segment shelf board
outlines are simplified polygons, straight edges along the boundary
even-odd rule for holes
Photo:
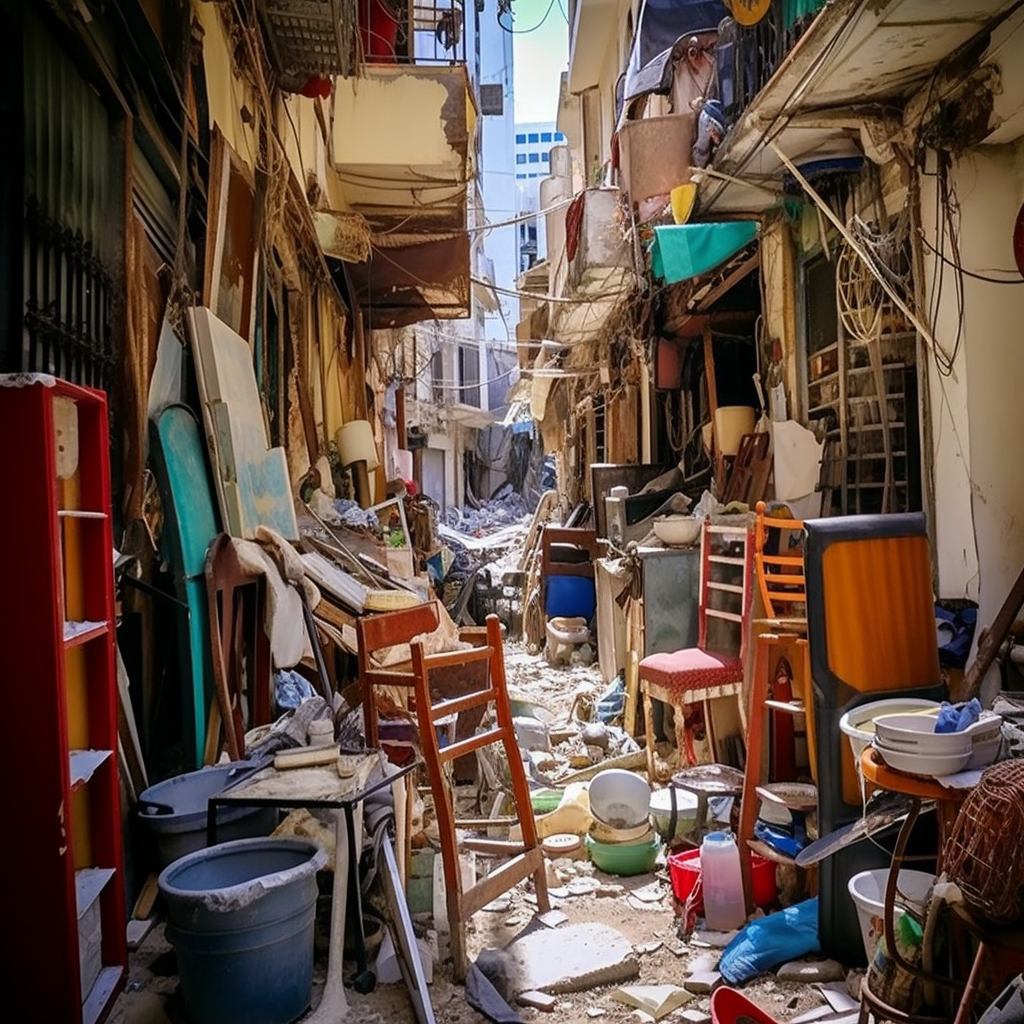
[[[806,714],[806,708],[802,701],[795,700],[791,702],[787,702],[768,699],[763,703],[767,707],[779,711],[795,715]]]
[[[67,518],[91,520],[106,520],[108,517],[106,512],[69,509],[59,509],[57,515],[61,518]]]
[[[116,871],[112,868],[84,868],[75,871],[77,915],[80,919],[99,896],[103,889],[114,876]]]
[[[70,765],[71,785],[73,790],[88,782],[95,770],[112,755],[112,750],[72,750],[70,754]]]
[[[83,1024],[95,1024],[101,1017],[111,1000],[122,978],[123,968],[119,966],[111,966],[102,969],[84,1002],[82,1018]]]
[[[836,370],[808,380],[809,387],[829,382],[834,378],[838,377],[840,371]]]
[[[894,362],[890,363],[884,363],[881,368],[882,372],[902,370],[907,369],[907,364],[903,362]],[[874,368],[870,366],[852,367],[846,370],[848,375],[859,375],[864,373],[873,372]]]
[[[777,863],[789,866],[796,866],[796,860],[776,850],[759,840],[753,839],[747,839],[747,845],[752,851],[764,857]]]
[[[104,635],[108,632],[108,623],[95,621],[64,621],[64,642],[66,648],[78,646],[98,637]]]

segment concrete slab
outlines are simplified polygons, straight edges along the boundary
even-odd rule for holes
[[[561,927],[556,930],[545,929],[532,932],[514,940],[505,950],[511,962],[510,986],[514,992],[537,990],[556,994],[580,991],[630,980],[639,975],[639,963],[630,943],[619,931],[595,922]]]
[[[683,987],[689,992],[696,994],[712,994],[723,982],[721,974],[716,971],[701,971],[692,973],[683,983]]]

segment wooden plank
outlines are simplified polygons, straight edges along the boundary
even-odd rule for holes
[[[483,854],[502,856],[518,855],[524,852],[523,843],[506,840],[476,838],[465,838],[460,843],[460,848]]]
[[[460,902],[460,910],[464,922],[490,902],[539,869],[544,870],[544,856],[540,847],[536,847],[515,857],[489,874],[470,890],[464,894]]]
[[[355,629],[357,617],[339,606],[328,596],[322,594],[322,599],[314,610],[314,614],[339,630],[343,630],[347,627]]]
[[[335,744],[320,748],[299,748],[292,750],[285,750],[276,754],[274,758],[274,768],[280,771],[312,766],[329,765],[336,763],[339,759],[339,747]]]
[[[158,883],[158,877],[157,873],[152,873],[147,878],[137,899],[132,912],[132,918],[136,920],[145,920],[150,917],[159,892]]]
[[[720,491],[724,491],[725,485],[725,465],[716,423],[718,406],[712,332],[709,324],[704,326],[703,335],[704,364],[709,413],[712,425],[712,434],[714,443],[715,477],[716,486]]]

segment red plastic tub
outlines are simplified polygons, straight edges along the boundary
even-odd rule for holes
[[[684,904],[696,885],[701,873],[700,862],[700,849],[674,852],[667,858],[674,896]],[[761,907],[767,907],[775,903],[777,896],[776,874],[774,862],[753,852],[751,859],[752,882],[754,903]],[[702,906],[696,908],[698,914],[702,913]]]

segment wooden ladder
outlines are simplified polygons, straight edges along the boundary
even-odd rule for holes
[[[485,647],[428,655],[420,641],[411,644],[415,704],[421,744],[437,817],[444,875],[454,977],[459,983],[465,978],[468,968],[463,927],[473,914],[524,879],[532,875],[539,911],[550,910],[543,852],[539,844],[526,775],[516,739],[507,692],[500,621],[494,614],[487,617]],[[499,743],[504,748],[516,811],[522,832],[522,844],[502,844],[502,851],[512,855],[511,859],[463,892],[453,797],[445,766],[462,756]],[[430,671],[467,665],[487,661],[487,681],[482,689],[434,702],[430,688]],[[436,725],[444,718],[462,713],[492,703],[496,722],[492,728],[441,747]]]

